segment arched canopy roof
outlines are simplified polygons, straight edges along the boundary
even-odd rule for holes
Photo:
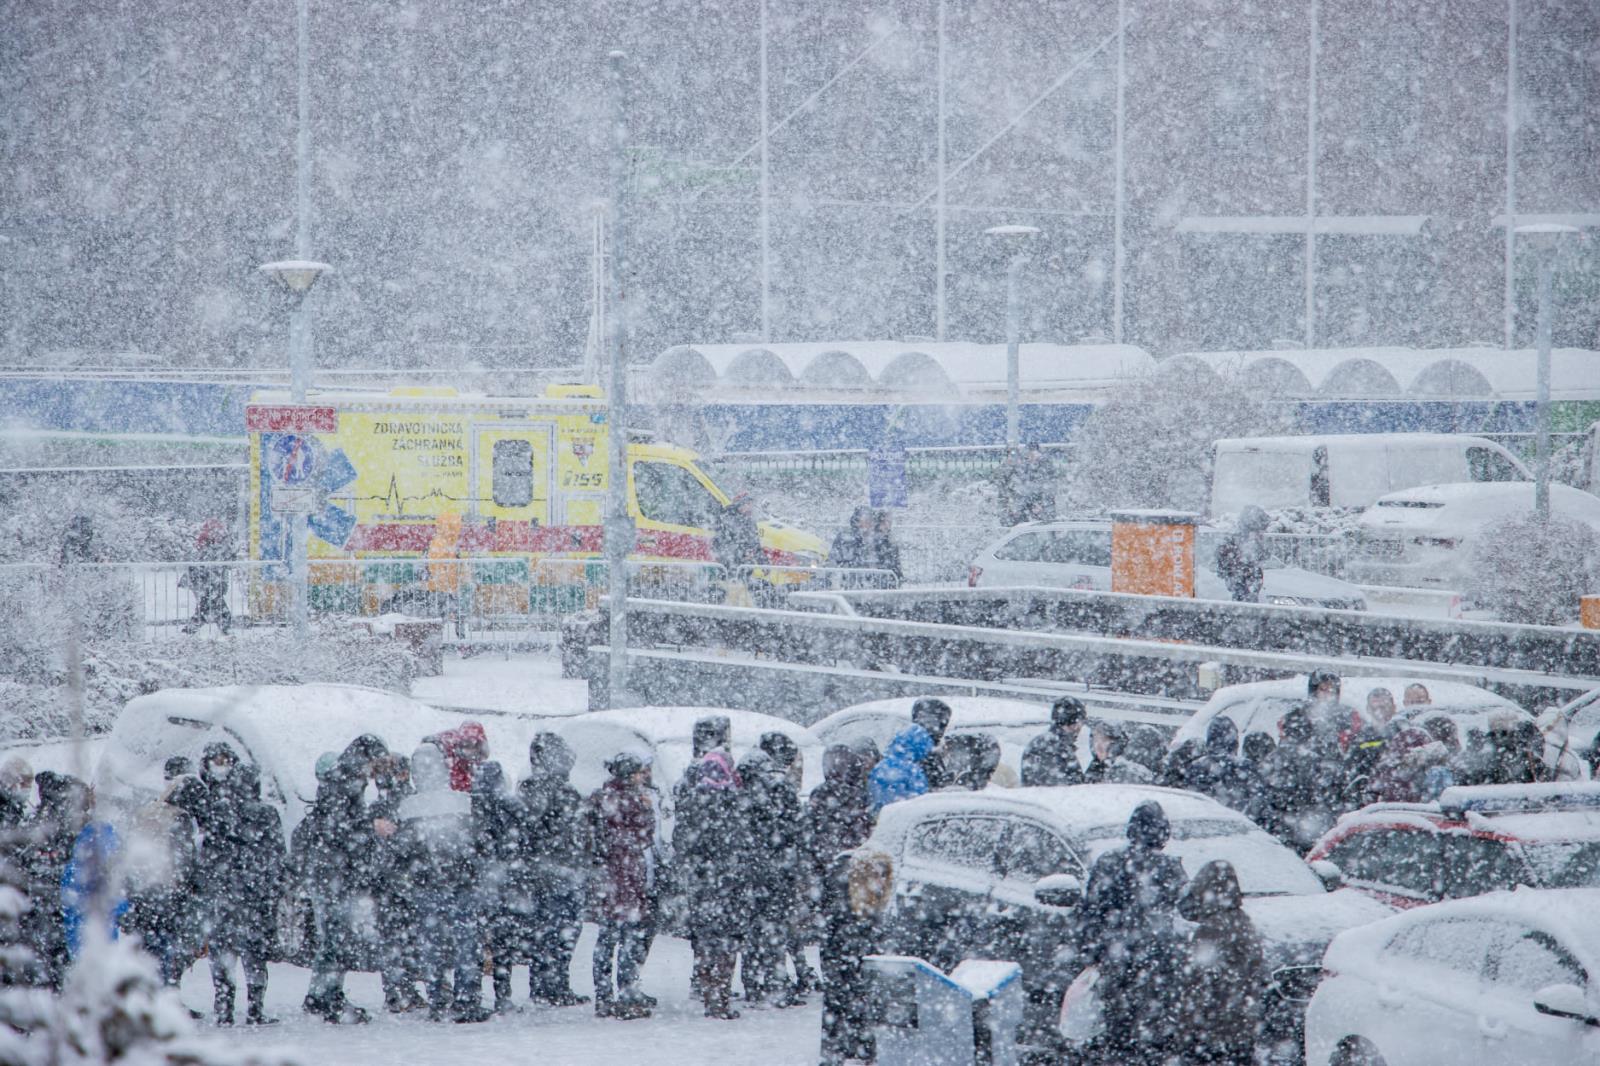
[[[1522,401],[1535,399],[1537,378],[1536,354],[1532,349],[1460,348],[1426,349],[1370,347],[1366,348],[1254,351],[1194,352],[1171,356],[1163,365],[1179,360],[1197,360],[1225,375],[1238,375],[1247,382],[1273,385],[1270,394],[1280,398],[1403,399],[1407,396]],[[1551,395],[1554,400],[1600,400],[1600,352],[1581,349],[1555,349],[1552,353]],[[1290,366],[1300,373],[1303,383],[1288,372]]]

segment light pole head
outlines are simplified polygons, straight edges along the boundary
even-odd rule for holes
[[[333,270],[331,266],[322,262],[306,260],[285,260],[266,263],[258,267],[259,271],[274,277],[292,293],[298,296],[303,296],[311,290],[320,275]]]

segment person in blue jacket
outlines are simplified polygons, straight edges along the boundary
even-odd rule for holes
[[[116,939],[119,920],[129,905],[122,885],[113,881],[122,844],[111,824],[91,820],[78,834],[61,880],[61,899],[65,933],[69,955],[74,961],[81,951],[84,927],[98,896],[100,905],[106,907],[107,933],[110,939]]]
[[[922,764],[933,751],[935,744],[933,736],[922,725],[912,724],[897,734],[890,742],[883,757],[872,770],[869,779],[869,800],[872,811],[876,812],[891,803],[925,794],[929,791],[929,781]]]

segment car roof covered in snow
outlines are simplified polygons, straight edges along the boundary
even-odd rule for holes
[[[1413,908],[1340,934],[1329,947],[1324,965],[1335,969],[1376,962],[1378,952],[1410,926],[1444,918],[1501,920],[1551,935],[1572,952],[1591,975],[1600,973],[1600,924],[1593,919],[1600,910],[1600,888],[1535,889],[1520,887],[1510,891],[1500,891]]]
[[[1050,719],[1050,704],[1004,698],[977,696],[938,696],[952,711],[950,728],[968,730],[985,726],[1046,726]],[[830,723],[865,714],[893,716],[909,722],[913,705],[922,697],[896,697],[855,704],[835,712],[809,727],[817,735],[825,735]]]
[[[1420,504],[1434,504],[1445,506],[1454,504],[1519,503],[1531,507],[1536,486],[1531,481],[1498,482],[1466,482],[1423,485],[1392,492],[1379,497],[1373,506],[1378,508]],[[1569,507],[1579,514],[1600,516],[1600,497],[1554,481],[1550,486],[1553,502]]]
[[[294,814],[316,795],[315,759],[324,751],[340,752],[361,733],[375,734],[398,753],[409,754],[424,736],[461,725],[465,719],[396,693],[357,685],[317,683],[301,685],[232,686],[164,690],[130,700],[116,719],[96,773],[97,788],[153,794],[161,789],[163,764],[170,755],[183,754],[195,759],[205,744],[218,740],[246,748],[240,756],[254,759],[261,768],[267,794],[276,786]]]
[[[1529,842],[1586,841],[1600,839],[1600,783],[1585,781],[1448,787],[1434,803],[1375,803],[1342,815],[1324,842],[1360,826],[1406,824],[1432,829],[1445,822],[1455,827],[1464,824],[1477,831]]]
[[[737,761],[755,747],[767,732],[779,732],[789,737],[800,748],[804,762],[804,790],[821,782],[821,753],[819,744],[801,725],[766,714],[749,710],[694,706],[645,706],[592,712],[542,723],[542,727],[563,737],[573,749],[576,761],[570,780],[581,793],[598,788],[608,775],[604,764],[621,751],[650,756],[655,766],[654,784],[665,789],[676,784],[691,760],[692,734],[695,721],[712,716],[724,716],[730,721],[733,755]]]
[[[989,811],[1031,815],[1062,824],[1082,835],[1100,836],[1095,830],[1124,826],[1135,808],[1147,799],[1158,802],[1171,822],[1195,820],[1235,822],[1253,827],[1246,817],[1199,793],[1151,785],[1093,784],[1085,785],[1017,788],[1007,789],[992,786],[978,792],[954,790],[936,792],[885,806],[879,813],[879,829],[888,834],[903,834],[912,824],[936,813],[976,813]]]
[[[1369,693],[1379,688],[1388,689],[1400,706],[1406,687],[1414,683],[1423,684],[1429,691],[1431,704],[1401,709],[1403,713],[1422,716],[1432,713],[1446,713],[1456,720],[1482,717],[1503,711],[1521,717],[1531,717],[1528,712],[1512,701],[1487,690],[1463,682],[1435,681],[1401,675],[1384,676],[1346,676],[1341,680],[1341,702],[1358,711],[1364,710]],[[1188,739],[1202,739],[1212,719],[1226,711],[1238,722],[1237,712],[1247,706],[1255,706],[1268,699],[1276,701],[1307,701],[1307,674],[1293,677],[1226,686],[1217,690],[1173,735],[1169,747],[1175,749]],[[1252,720],[1241,725],[1241,733],[1266,727],[1252,711]],[[1275,728],[1270,730],[1277,739]]]

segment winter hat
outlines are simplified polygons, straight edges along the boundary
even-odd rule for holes
[[[177,778],[191,774],[193,770],[192,762],[189,758],[179,755],[170,756],[165,762],[163,769],[163,777],[165,781],[171,781]]]
[[[549,732],[540,732],[531,740],[529,748],[530,768],[535,775],[546,775],[564,778],[569,775],[575,764],[574,751],[560,735]]]
[[[760,749],[770,757],[774,765],[783,770],[793,764],[799,753],[798,747],[793,740],[784,733],[774,731],[763,734],[759,743]]]
[[[1269,733],[1257,730],[1251,732],[1246,735],[1241,745],[1241,750],[1244,757],[1253,763],[1259,763],[1276,749],[1276,743]]]
[[[850,783],[860,776],[860,758],[854,750],[847,745],[835,744],[826,749],[823,758],[824,779],[837,784]]]
[[[748,752],[738,761],[737,770],[740,777],[746,781],[759,780],[770,774],[773,768],[773,761],[766,753],[758,748]]]
[[[319,782],[329,780],[332,776],[337,766],[338,760],[338,755],[330,751],[321,754],[317,759],[315,765],[315,776]]]
[[[943,700],[931,697],[926,697],[915,700],[911,713],[912,721],[926,730],[936,745],[941,739],[951,720],[953,711]]]
[[[234,788],[239,795],[251,800],[259,801],[261,796],[260,775],[259,767],[253,763],[244,763],[238,767],[232,776],[231,781]]]
[[[698,719],[693,726],[692,737],[692,750],[695,758],[700,758],[714,749],[728,747],[731,736],[731,720],[727,716],[717,715]]]
[[[698,763],[695,781],[697,789],[708,791],[720,791],[741,788],[741,781],[735,770],[731,759],[725,752],[718,750],[707,753]]]
[[[357,756],[364,762],[371,762],[389,754],[389,750],[383,740],[375,735],[370,733],[360,735],[347,746],[345,754]]]
[[[412,780],[417,793],[448,790],[450,786],[450,775],[442,752],[435,745],[423,744],[416,749],[411,757]]]
[[[612,777],[620,780],[628,778],[644,769],[650,765],[650,758],[646,755],[631,751],[623,751],[618,753],[606,762],[605,766]]]
[[[1238,728],[1231,718],[1226,715],[1219,715],[1208,724],[1205,747],[1209,753],[1232,755],[1238,750]]]
[[[1130,843],[1154,850],[1160,849],[1166,844],[1170,836],[1170,824],[1160,804],[1153,800],[1147,800],[1140,803],[1132,813],[1126,827],[1126,835]]]
[[[1081,724],[1087,718],[1085,705],[1077,698],[1070,696],[1062,696],[1054,701],[1051,711],[1051,723],[1053,727],[1062,728]]]

